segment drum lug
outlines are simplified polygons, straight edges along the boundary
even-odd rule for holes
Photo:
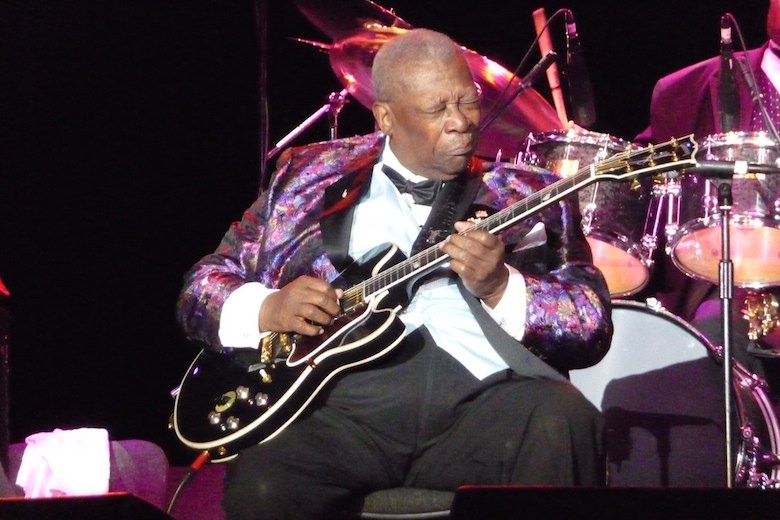
[[[661,301],[653,297],[648,297],[645,302],[648,308],[657,313],[662,313],[667,312]]]
[[[541,163],[541,159],[537,153],[530,151],[519,151],[515,160],[515,164],[518,165],[524,164],[538,167],[542,167]]]
[[[776,466],[780,461],[778,455],[770,452],[763,447],[752,426],[748,423],[740,429],[742,440],[739,459],[739,470],[735,478],[735,484],[748,488],[777,489],[780,485],[777,481],[771,478],[762,469],[766,467]]]
[[[742,367],[736,367],[740,369],[741,376],[737,382],[741,388],[751,391],[755,391],[757,389],[764,391],[768,391],[768,383],[756,374],[751,373]]]
[[[653,262],[651,259],[657,247],[658,243],[658,238],[656,235],[647,233],[643,236],[641,240],[641,244],[644,249],[645,254],[646,258],[643,260],[643,264],[647,267],[651,267]]]
[[[586,205],[583,209],[582,215],[581,224],[582,229],[585,236],[589,236],[592,231],[593,216],[597,208],[595,203],[591,202]]]

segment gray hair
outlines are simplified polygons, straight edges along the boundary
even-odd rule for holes
[[[391,39],[380,48],[375,57],[372,67],[372,78],[376,100],[385,102],[391,101],[402,91],[404,82],[404,74],[410,67],[424,62],[435,61],[446,62],[462,55],[462,49],[449,37],[441,33],[427,29],[413,29]]]

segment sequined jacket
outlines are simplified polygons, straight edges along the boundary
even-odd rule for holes
[[[244,214],[240,222],[233,223],[215,252],[204,257],[187,273],[177,308],[177,317],[188,338],[219,347],[218,326],[222,305],[233,290],[250,280],[271,288],[279,288],[301,275],[309,275],[331,280],[350,262],[347,252],[353,209],[368,186],[373,167],[380,155],[384,140],[379,133],[288,149],[280,158],[270,186]],[[562,371],[593,365],[608,351],[612,331],[608,290],[601,274],[592,264],[590,251],[581,231],[578,205],[562,201],[501,232],[501,237],[507,247],[507,262],[525,274],[527,289],[527,323],[523,344],[547,363]],[[483,180],[474,204],[499,210],[505,208],[557,179],[552,173],[532,168],[514,168],[504,164],[480,163]],[[546,226],[547,241],[539,246],[513,252],[513,247],[540,219]]]

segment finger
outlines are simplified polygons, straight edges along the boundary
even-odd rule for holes
[[[301,318],[295,318],[289,328],[289,330],[296,333],[307,336],[316,336],[321,334],[325,331],[321,325],[311,323]]]
[[[306,304],[315,306],[325,312],[331,317],[335,317],[339,315],[341,310],[339,303],[340,294],[330,284],[323,280],[307,277],[306,279],[302,279],[301,283],[293,288],[293,301],[299,302],[300,306]]]
[[[310,323],[320,325],[328,325],[332,323],[334,316],[315,305],[307,304],[302,304],[294,317],[302,319]]]
[[[335,291],[331,293],[308,292],[301,302],[301,312],[306,311],[311,315],[309,316],[302,315],[303,318],[315,319],[324,324],[330,322],[331,318],[338,316],[341,310]],[[307,305],[310,308],[302,308]],[[327,316],[327,318],[323,318],[320,316]]]
[[[455,222],[454,226],[455,230],[461,233],[468,230],[469,229],[474,227],[474,223],[467,221],[457,221],[459,222]]]
[[[477,262],[489,257],[495,256],[491,249],[479,239],[475,239],[467,235],[452,235],[443,243],[441,248],[443,252],[449,255],[452,259],[467,263]]]

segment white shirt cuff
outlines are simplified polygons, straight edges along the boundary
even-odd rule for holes
[[[506,332],[511,336],[519,341],[523,338],[525,330],[526,316],[526,289],[524,277],[520,272],[507,264],[509,275],[506,289],[500,301],[493,309],[482,302],[483,307],[489,314],[502,328]]]
[[[243,285],[231,293],[226,300],[221,311],[218,335],[223,346],[238,348],[258,348],[261,338],[269,333],[261,333],[258,326],[260,308],[265,298],[276,290],[267,288],[258,282],[250,282]]]

